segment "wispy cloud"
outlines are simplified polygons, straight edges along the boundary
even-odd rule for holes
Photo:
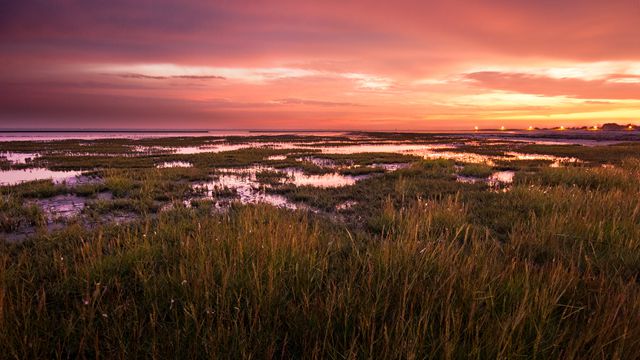
[[[345,107],[343,106],[351,107],[364,106],[356,103],[348,102],[341,102],[327,101],[315,100],[292,98],[287,98],[285,99],[278,99],[272,100],[268,103],[274,104],[285,105],[305,105],[327,107]]]
[[[179,79],[202,80],[210,80],[214,79],[217,80],[222,80],[227,79],[223,76],[211,75],[182,75],[160,76],[155,76],[142,74],[128,73],[122,74],[114,74],[114,75],[122,78],[141,79],[161,80],[172,79]]]
[[[620,78],[610,75],[601,79],[587,80],[575,77],[558,78],[534,75],[526,73],[507,73],[486,71],[471,73],[466,75],[469,79],[474,81],[474,85],[484,88],[509,91],[518,93],[548,96],[560,96],[583,99],[619,99],[640,100],[640,82],[622,81],[614,81]]]

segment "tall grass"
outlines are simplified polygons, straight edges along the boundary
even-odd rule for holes
[[[209,171],[153,169],[104,171],[105,187],[117,195],[114,200],[94,202],[92,209],[98,217],[115,209],[141,212],[141,221],[125,226],[97,226],[89,230],[74,222],[59,232],[38,234],[33,240],[17,244],[0,243],[0,357],[13,358],[383,358],[529,358],[534,359],[635,358],[640,351],[640,189],[638,185],[639,160],[622,160],[616,168],[582,168],[542,169],[519,177],[508,192],[493,192],[480,185],[456,183],[454,162],[442,160],[419,162],[409,168],[364,180],[351,187],[338,189],[280,188],[285,196],[306,201],[328,211],[339,201],[356,200],[351,221],[332,221],[324,214],[288,211],[263,205],[232,207],[227,213],[212,213],[211,202],[196,202],[193,208],[178,206],[167,212],[150,211],[160,197],[179,201],[190,187],[179,179],[208,177]],[[19,196],[4,193],[0,201],[1,226],[11,231],[16,225],[10,221],[14,215],[37,221],[42,215],[22,207]],[[265,154],[230,154],[239,162]]]
[[[583,358],[596,357],[631,358],[640,351],[640,311],[638,275],[638,241],[637,217],[622,219],[631,210],[629,201],[613,214],[609,213],[623,200],[622,194],[610,200],[580,189],[567,189],[568,193],[550,194],[555,201],[540,217],[533,212],[517,221],[507,242],[497,241],[485,227],[476,225],[461,196],[448,196],[437,202],[420,200],[402,208],[387,200],[383,215],[388,219],[383,232],[373,237],[313,219],[309,215],[259,206],[234,208],[226,215],[210,216],[197,210],[179,209],[133,227],[104,228],[91,232],[78,228],[22,245],[4,246],[1,257],[0,347],[9,358],[102,357],[206,357],[417,358],[436,357],[515,358]],[[610,215],[598,225],[572,221],[597,219],[606,212]],[[594,201],[604,204],[592,210],[579,206]],[[549,251],[544,257],[531,249],[535,247]],[[573,238],[561,236],[573,230]]]

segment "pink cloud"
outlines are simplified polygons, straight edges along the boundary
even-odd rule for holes
[[[473,80],[475,85],[484,88],[548,96],[564,96],[583,99],[621,99],[640,100],[640,82],[635,83],[629,82],[616,82],[620,77],[612,76],[598,80],[586,80],[575,78],[555,78],[519,73],[488,72],[467,73],[466,78]]]

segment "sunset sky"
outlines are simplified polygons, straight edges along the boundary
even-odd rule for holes
[[[592,125],[608,122],[640,123],[640,0],[603,0],[363,1],[216,1],[33,0],[27,1],[0,1],[0,128],[199,128],[222,129],[352,129],[391,130],[463,129],[504,125],[508,127]]]

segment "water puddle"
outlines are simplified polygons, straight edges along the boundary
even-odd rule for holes
[[[309,186],[321,188],[332,188],[352,185],[367,176],[350,176],[333,173],[318,175],[309,175],[298,169],[289,168],[283,169],[278,169],[262,166],[255,166],[250,168],[230,169],[218,169],[219,174],[210,181],[205,183],[198,183],[193,186],[194,190],[203,194],[205,198],[214,200],[226,197],[228,198],[231,192],[242,204],[267,203],[280,208],[299,209],[302,205],[293,203],[281,195],[269,193],[273,186],[269,184],[264,184],[259,181],[260,174],[266,172],[272,173],[274,178],[274,185],[284,185],[291,184],[297,186]],[[223,202],[229,199],[222,199]]]
[[[494,186],[502,184],[509,184],[513,183],[514,175],[515,177],[515,172],[513,171],[500,171],[493,173],[488,179],[489,185]]]
[[[408,168],[411,165],[408,163],[375,163],[370,166],[376,168],[381,168],[388,172],[396,171],[402,169]]]
[[[321,188],[331,188],[349,186],[354,184],[358,181],[366,178],[366,175],[356,176],[343,175],[338,173],[332,173],[317,175],[311,175],[305,174],[301,171],[296,169],[285,169],[287,177],[284,183],[290,183],[299,186],[309,186]]]
[[[422,144],[400,143],[394,143],[390,144],[360,144],[340,146],[333,146],[315,147],[323,153],[332,154],[345,154],[368,153],[388,153],[415,154],[430,153],[437,149],[450,149],[454,146],[445,144]]]
[[[489,177],[485,178],[476,177],[459,175],[456,176],[456,181],[463,183],[468,183],[472,184],[477,183],[484,183],[488,184],[491,188],[498,188],[503,186],[512,184],[515,175],[515,171],[499,171],[492,173]]]
[[[0,157],[3,157],[13,164],[25,164],[40,156],[40,154],[34,153],[27,153],[5,152],[1,152]]]
[[[30,168],[32,169],[12,170],[4,170],[0,171],[0,185],[15,185],[26,182],[38,180],[45,180],[49,179],[58,184],[66,182],[74,183],[74,179],[82,173],[79,171],[55,171],[43,168]]]
[[[490,166],[496,165],[494,161],[502,157],[483,155],[473,153],[463,152],[444,151],[444,152],[417,153],[414,155],[419,155],[426,159],[442,159],[453,160],[458,162],[471,163],[477,163],[479,164],[484,163]]]
[[[577,163],[581,161],[577,158],[569,157],[561,157],[550,155],[537,154],[533,154],[514,152],[508,152],[504,154],[512,158],[510,160],[539,160],[555,162],[560,163]]]
[[[193,164],[189,163],[190,162],[178,161],[171,161],[169,162],[165,162],[157,165],[156,167],[159,168],[186,168],[193,167]]]
[[[267,203],[277,207],[292,209],[298,209],[297,205],[288,201],[284,196],[273,194],[269,194],[266,190],[267,186],[257,182],[254,173],[252,177],[245,174],[223,174],[208,182],[194,185],[194,190],[203,193],[205,198],[216,201],[216,207],[228,207],[231,203],[227,196],[219,196],[220,193],[226,194],[230,191],[234,192],[238,200],[243,204]]]
[[[194,147],[169,147],[161,148],[165,151],[171,153],[184,155],[206,153],[216,153],[251,148],[260,149],[258,148],[269,149],[297,149],[296,145],[292,143],[286,143],[266,142],[262,143],[250,142],[245,143],[235,144],[221,143],[223,144],[216,144]]]
[[[259,174],[267,172],[274,174],[280,184],[292,184],[296,186],[309,186],[323,188],[341,187],[355,184],[358,181],[368,177],[367,175],[356,176],[344,175],[337,173],[315,174],[305,174],[302,170],[295,168],[290,168],[278,169],[271,167],[257,165],[246,168],[226,168],[216,169],[219,173],[231,175],[237,175],[243,181],[248,181],[265,186],[258,179]],[[230,179],[235,181],[237,179]]]
[[[314,157],[301,157],[296,159],[296,161],[301,162],[308,162],[322,168],[337,168],[337,164],[333,160],[329,159]]]
[[[493,156],[482,155],[466,152],[458,152],[454,151],[456,147],[454,144],[423,144],[401,143],[393,143],[391,144],[367,144],[339,146],[315,147],[323,153],[332,154],[381,153],[394,153],[406,155],[413,155],[421,157],[425,159],[449,159],[462,162],[481,163],[490,163],[497,157]]]

